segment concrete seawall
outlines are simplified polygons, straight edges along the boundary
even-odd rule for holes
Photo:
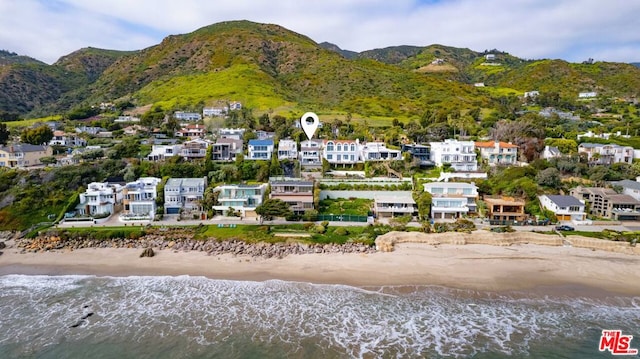
[[[601,239],[597,239],[579,236],[570,236],[563,239],[559,236],[529,232],[495,233],[484,231],[475,231],[469,234],[456,232],[436,233],[431,234],[415,232],[390,232],[384,235],[378,237],[375,241],[377,250],[384,252],[388,252],[393,251],[395,244],[402,243],[422,243],[431,245],[446,244],[460,245],[471,244],[480,244],[500,246],[509,246],[515,244],[532,244],[550,246],[561,246],[566,243],[578,248],[585,248],[620,253],[640,255],[640,248],[631,246],[626,242],[618,242]]]

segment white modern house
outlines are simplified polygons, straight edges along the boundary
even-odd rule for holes
[[[81,137],[76,134],[66,133],[63,131],[55,130],[52,138],[49,142],[50,146],[58,145],[56,146],[75,147],[83,147],[87,145],[87,141]]]
[[[477,187],[474,183],[454,182],[432,182],[424,184],[424,190],[432,195],[432,201],[431,218],[438,219],[449,219],[458,218],[469,213],[476,213],[476,201],[479,196]]]
[[[161,178],[149,177],[143,177],[134,182],[127,183],[123,190],[123,212],[119,219],[124,220],[153,220],[155,216],[156,210],[157,186],[161,183]]]
[[[201,203],[207,184],[206,176],[202,178],[170,178],[166,183],[164,189],[164,208],[166,214],[179,214],[183,211],[192,212],[197,210],[199,216],[202,209]]]
[[[199,114],[201,113],[189,112],[181,111],[177,111],[174,113],[174,117],[179,120],[188,121],[198,121],[202,119],[202,115]]]
[[[594,164],[598,164],[609,165],[615,163],[632,163],[634,158],[634,149],[630,146],[622,146],[614,144],[581,143],[578,147],[578,153],[582,154],[583,153],[587,155],[589,163]]]
[[[431,160],[438,166],[442,166],[445,164],[450,164],[452,169],[456,171],[477,171],[477,163],[475,149],[475,145],[473,141],[461,141],[453,139],[447,139],[442,142],[430,142],[431,152]]]
[[[486,142],[475,142],[475,147],[479,150],[481,158],[486,161],[491,166],[501,165],[505,166],[514,165],[517,163],[517,154],[518,146],[513,144],[500,141],[488,141]]]
[[[218,186],[213,190],[219,192],[218,201],[219,204],[213,207],[216,213],[222,215],[228,215],[229,209],[233,209],[234,212],[243,217],[256,217],[258,216],[255,211],[256,207],[262,204],[268,185],[264,183],[262,184],[251,185],[243,184],[234,184]]]
[[[396,150],[390,149],[386,147],[385,143],[381,142],[366,142],[361,146],[362,156],[363,161],[373,161],[396,160],[401,160],[402,158],[400,150]]]
[[[262,140],[253,139],[248,141],[248,157],[245,159],[252,160],[271,160],[272,155],[274,150],[274,142],[272,139]]]
[[[180,144],[174,144],[170,145],[152,145],[152,149],[151,153],[147,156],[147,160],[152,161],[161,161],[174,156],[179,155],[183,146]]]
[[[220,128],[217,132],[218,138],[227,138],[239,140],[242,140],[245,130],[244,128]]]
[[[96,182],[92,182],[88,186],[85,192],[80,194],[80,202],[76,208],[77,213],[84,216],[90,216],[112,214],[115,212],[115,206],[122,203],[123,197],[123,187],[118,184]]]
[[[301,142],[300,146],[299,159],[301,166],[322,166],[323,146],[323,140],[310,139],[312,140],[306,140]]]
[[[410,191],[395,191],[391,192],[385,192],[377,193],[374,197],[374,211],[378,218],[390,218],[407,215],[416,216],[418,211],[417,206]]]
[[[579,199],[573,196],[567,195],[543,195],[538,196],[541,206],[546,209],[554,213],[558,221],[584,221],[586,218],[585,205],[585,201]]]
[[[283,160],[287,159],[290,160],[294,160],[298,158],[298,149],[297,144],[294,140],[288,139],[281,139],[278,144],[278,152],[277,150],[279,160]]]
[[[202,116],[205,117],[217,117],[226,115],[228,109],[225,105],[225,107],[204,107],[202,112]]]
[[[358,139],[354,140],[324,140],[323,145],[323,156],[330,164],[337,165],[341,164],[344,165],[351,165],[362,162],[360,156],[360,144]]]

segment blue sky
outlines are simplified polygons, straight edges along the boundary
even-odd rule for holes
[[[327,41],[349,50],[359,51],[397,45],[418,45],[440,44],[482,51],[495,48],[526,59],[557,58],[578,62],[591,58],[603,61],[640,62],[640,1],[636,0],[326,0],[111,0],[1,0],[0,5],[0,48],[53,63],[60,57],[83,47],[94,47],[121,50],[136,50],[155,45],[168,35],[186,33],[216,22],[243,19],[259,22],[278,24],[307,36],[318,42]]]

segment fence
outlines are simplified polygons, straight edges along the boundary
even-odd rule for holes
[[[342,214],[338,215],[330,214],[323,214],[318,216],[312,221],[327,221],[350,222],[367,222],[369,217],[361,215],[354,215]]]

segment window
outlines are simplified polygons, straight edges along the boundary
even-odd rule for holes
[[[341,161],[341,156],[339,153],[337,156],[337,161]]]
[[[351,152],[355,152],[356,151],[355,146],[355,144],[351,144],[350,150]]]
[[[327,151],[331,151],[330,152],[334,151],[334,146],[333,142],[328,142],[327,145]]]
[[[333,155],[331,154],[327,154],[327,160],[332,160],[333,159]]]
[[[338,152],[342,151],[342,145],[340,144],[337,145],[337,150]]]

